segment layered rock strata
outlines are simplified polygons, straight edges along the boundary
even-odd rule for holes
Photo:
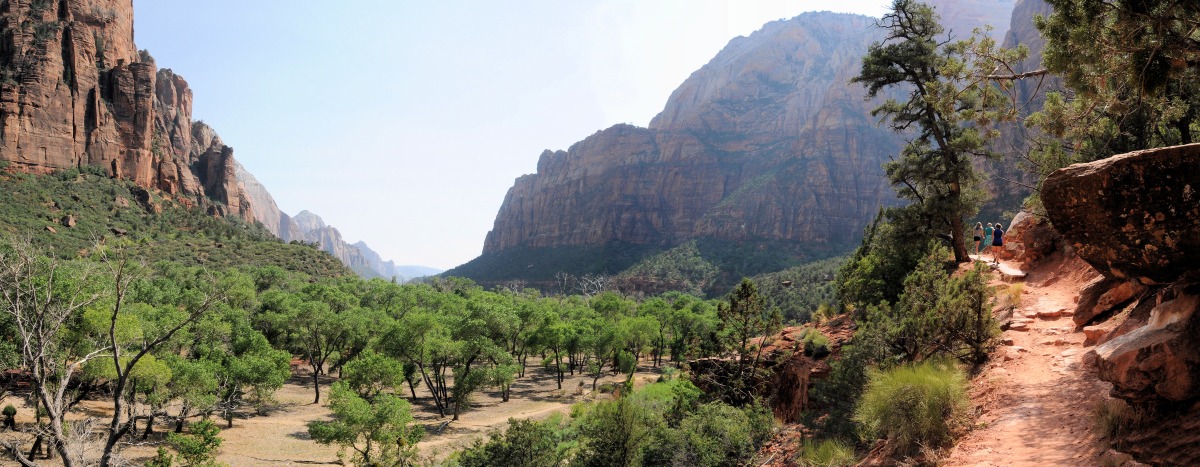
[[[42,173],[84,166],[102,167],[113,177],[130,180],[143,187],[159,189],[189,204],[205,203],[217,214],[253,218],[253,209],[237,180],[232,148],[224,145],[209,128],[192,124],[192,94],[185,80],[169,70],[158,70],[149,53],[138,51],[133,40],[133,9],[132,0],[13,0],[0,3],[0,159],[14,170]]]
[[[809,13],[790,20],[770,23],[749,37],[737,38],[680,86],[647,129],[622,124],[599,132],[563,151],[542,153],[536,174],[520,177],[507,195],[484,245],[484,254],[520,247],[549,247],[614,243],[673,245],[692,238],[788,240],[803,243],[850,242],[877,211],[893,197],[879,164],[898,149],[897,138],[875,125],[861,87],[847,85],[869,43],[881,37],[871,18],[847,14]]]
[[[879,125],[869,111],[880,103],[864,101],[865,88],[849,81],[857,75],[868,46],[884,36],[872,17],[822,12],[769,23],[750,36],[736,38],[673,92],[661,113],[645,128],[621,124],[601,131],[562,151],[543,151],[535,173],[518,178],[508,193],[484,244],[484,257],[463,270],[484,270],[484,259],[522,250],[531,271],[545,269],[534,252],[560,248],[618,245],[657,245],[664,249],[694,238],[766,246],[797,245],[780,255],[801,254],[804,247],[837,252],[851,247],[880,207],[897,203],[880,165],[899,151],[904,139]],[[1008,26],[1015,0],[963,2],[933,1],[955,38],[964,38],[983,24]]]

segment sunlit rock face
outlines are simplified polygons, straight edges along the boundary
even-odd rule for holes
[[[872,18],[848,14],[809,13],[790,20],[770,23],[751,36],[734,39],[711,61],[682,84],[647,129],[622,124],[599,132],[563,151],[542,153],[536,174],[521,176],[510,190],[485,243],[485,253],[517,247],[547,247],[604,244],[610,242],[672,245],[691,238],[786,240],[805,243],[852,242],[862,228],[893,196],[879,165],[899,148],[899,138],[876,125],[862,87],[849,84],[869,43],[882,37]]]
[[[167,70],[158,70],[150,54],[138,51],[133,41],[133,9],[132,0],[77,0],[36,2],[15,0],[0,5],[0,159],[16,170],[40,174],[82,166],[101,167],[114,177],[131,180],[144,187],[157,188],[191,205],[209,197],[214,214],[253,218],[253,208],[237,180],[232,148],[225,146],[210,128],[192,123],[192,93],[184,79]]]
[[[1138,281],[1147,285],[1171,283],[1189,272],[1200,269],[1200,160],[1200,143],[1127,153],[1088,163],[1075,164],[1052,173],[1043,184],[1042,197],[1047,213],[1056,229],[1070,242],[1078,255],[1108,277]]]
[[[865,88],[849,81],[857,74],[869,44],[884,37],[873,17],[822,12],[770,23],[748,37],[735,38],[706,65],[692,74],[670,97],[663,111],[645,129],[621,124],[599,132],[563,151],[544,151],[536,173],[518,178],[508,194],[485,241],[484,255],[519,248],[601,245],[613,242],[672,245],[695,237],[737,241],[783,241],[810,246],[849,247],[881,206],[896,202],[880,167],[902,145],[902,139],[879,124],[869,111],[879,103],[865,100]],[[935,2],[948,29],[958,38],[985,24],[999,25],[994,35],[1002,38],[1012,16],[1015,1]]]

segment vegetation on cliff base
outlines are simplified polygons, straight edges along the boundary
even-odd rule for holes
[[[350,273],[335,257],[304,245],[283,243],[259,225],[248,223],[235,216],[215,217],[205,212],[202,207],[189,208],[157,192],[146,190],[127,181],[111,179],[91,166],[47,175],[14,174],[0,171],[0,233],[31,239],[35,247],[50,255],[66,259],[84,255],[98,243],[127,241],[126,252],[146,262],[166,261],[217,269],[242,266],[275,266],[319,277],[342,276]]]
[[[569,246],[538,248],[521,247],[484,255],[442,274],[443,277],[465,277],[488,287],[517,283],[549,293],[566,294],[576,293],[591,294],[590,287],[582,286],[583,278],[604,277],[606,290],[618,290],[629,295],[653,295],[674,290],[717,298],[733,289],[743,278],[778,272],[845,253],[852,248],[847,244],[804,245],[783,241],[766,241],[746,242],[704,238],[691,240],[672,247],[614,242],[599,246]]]

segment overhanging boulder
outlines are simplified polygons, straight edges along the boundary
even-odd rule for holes
[[[1163,284],[1173,282],[1186,272],[1200,266],[1200,143],[1127,153],[1094,162],[1072,165],[1054,172],[1044,181],[1041,199],[1054,226],[1074,247],[1078,255],[1108,277],[1137,280],[1145,284]]]

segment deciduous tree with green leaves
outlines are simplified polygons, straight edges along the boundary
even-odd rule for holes
[[[423,435],[423,427],[414,424],[409,403],[398,397],[387,393],[381,393],[372,401],[365,400],[343,382],[333,384],[330,393],[330,407],[333,412],[334,421],[316,421],[308,423],[308,431],[311,437],[320,444],[335,444],[351,451],[349,462],[359,466],[391,465],[402,466],[412,465],[416,455],[416,445]]]

